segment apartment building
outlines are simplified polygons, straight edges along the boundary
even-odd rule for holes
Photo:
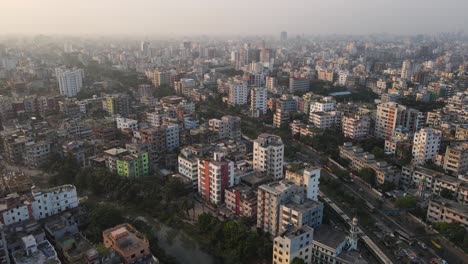
[[[254,142],[253,153],[253,169],[257,171],[266,172],[268,176],[272,176],[274,180],[278,180],[283,178],[284,152],[284,145],[280,137],[272,134],[262,133],[258,137]]]
[[[413,142],[413,138],[414,134],[407,129],[402,127],[397,127],[390,138],[385,140],[384,149],[385,153],[388,154],[396,154],[398,149],[402,147],[404,143],[410,144]]]
[[[241,132],[241,118],[236,116],[224,116],[220,119],[210,119],[209,122],[209,128],[210,130],[218,133],[219,135],[219,139],[225,139],[240,140],[242,135]]]
[[[342,113],[338,111],[331,111],[329,112],[311,112],[309,118],[309,122],[313,124],[315,128],[322,129],[328,129],[336,126],[341,124],[341,121]]]
[[[245,185],[238,185],[231,188],[225,190],[225,200],[226,208],[232,212],[235,216],[240,217],[244,217],[248,218],[255,219],[257,215],[257,194],[252,188]]]
[[[123,259],[125,264],[144,263],[154,263],[154,258],[150,251],[150,247],[149,240],[141,233],[131,225],[126,223],[104,230],[102,234],[105,248],[112,249]]]
[[[230,83],[229,84],[229,96],[228,101],[229,105],[233,106],[238,105],[245,105],[249,102],[247,101],[249,91],[248,86],[248,82],[246,81],[241,80],[237,80]]]
[[[394,102],[388,102],[386,103],[382,103],[377,106],[376,120],[375,129],[375,137],[383,139],[387,139],[391,137],[396,128],[400,126],[408,129],[413,132],[416,132],[425,122],[425,118],[424,113],[418,111],[414,109],[408,108],[406,106],[400,105]]]
[[[24,162],[28,167],[32,167],[36,168],[48,162],[52,156],[53,152],[53,145],[51,141],[42,140],[36,142],[30,141],[25,144],[25,151]]]
[[[291,76],[289,79],[289,91],[290,93],[301,92],[305,92],[309,90],[310,88],[310,81],[308,78],[302,77]]]
[[[453,172],[456,175],[465,175],[468,171],[468,143],[461,144],[447,147],[444,158],[444,163],[443,167],[445,170]]]
[[[400,170],[384,161],[376,161],[374,155],[367,152],[364,152],[362,148],[358,147],[353,147],[352,143],[348,142],[339,147],[340,151],[340,157],[341,157],[350,161],[350,167],[354,170],[358,171],[364,168],[368,168],[373,169],[376,173],[376,180],[378,184],[383,184],[386,182],[390,182],[396,184],[398,184],[400,178],[401,172]]]
[[[114,120],[116,120],[117,129],[124,130],[129,130],[134,131],[138,130],[138,122],[137,120],[129,119],[122,117],[118,117]]]
[[[458,223],[466,229],[468,229],[468,206],[440,197],[430,199],[427,211],[427,221],[431,223],[445,222],[446,223]]]
[[[115,94],[111,95],[108,95],[104,97],[103,104],[103,109],[111,115],[115,115],[117,114],[123,117],[127,117],[130,113],[130,100],[128,95],[124,94]]]
[[[128,155],[129,153],[130,152],[126,149],[122,148],[114,148],[104,151],[104,155],[106,166],[106,167],[109,171],[113,173],[117,173],[117,161],[124,156]]]
[[[284,179],[278,182],[273,182],[259,186],[257,197],[257,227],[275,236],[280,233],[280,206],[291,200],[293,196],[297,195],[302,197],[304,194],[304,188],[296,185],[292,182]]]
[[[368,115],[366,114],[357,113],[353,115],[344,115],[341,121],[342,123],[342,129],[344,137],[350,138],[353,139],[358,139],[367,137],[369,135],[370,127],[370,119]]]
[[[267,89],[264,87],[255,87],[251,89],[251,94],[250,98],[251,102],[250,109],[252,117],[257,118],[267,113]]]
[[[84,73],[83,69],[67,69],[65,66],[61,67],[55,68],[55,73],[59,86],[59,91],[61,95],[68,97],[72,97],[76,96],[83,86]]]
[[[155,87],[158,88],[164,85],[171,85],[171,73],[168,71],[161,71],[157,70],[153,72],[153,78],[152,82]]]
[[[32,218],[31,210],[32,210],[30,203],[26,196],[19,195],[16,193],[12,193],[0,199],[0,214],[1,218],[0,221],[2,224],[7,226],[13,224],[26,221]]]
[[[413,157],[413,162],[417,164],[423,164],[429,161],[434,161],[438,153],[442,136],[442,132],[431,128],[424,128],[415,133],[413,143],[412,153]]]
[[[303,260],[305,264],[311,264],[317,262],[312,262],[312,248],[314,232],[313,228],[307,226],[303,226],[303,227],[296,229],[291,230],[281,235],[274,238],[273,247],[273,264],[291,264],[296,257]]]
[[[319,227],[322,223],[323,219],[323,210],[324,206],[321,202],[310,200],[300,196],[296,195],[291,198],[290,201],[280,205],[280,212],[279,220],[280,218],[279,231],[281,233],[285,232],[292,227],[296,228],[300,228],[304,226],[307,226],[315,228]]]
[[[117,169],[117,175],[124,177],[130,178],[143,177],[149,175],[149,156],[147,152],[136,153],[128,154],[118,158],[116,163]]]
[[[333,70],[329,69],[329,70],[320,69],[318,72],[318,79],[324,81],[333,82],[334,80],[334,74]]]
[[[187,148],[183,148],[178,156],[178,172],[182,175],[189,179],[192,183],[194,191],[198,189],[198,157],[188,149]]]
[[[78,207],[78,199],[77,192],[75,186],[71,185],[63,185],[61,186],[55,187],[47,189],[40,189],[36,187],[32,188],[31,192],[32,196],[32,201],[31,205],[33,218],[37,220],[45,218],[49,216],[57,214],[66,210]]]
[[[310,113],[319,112],[325,112],[334,111],[336,108],[336,102],[332,97],[328,96],[327,97],[323,97],[323,98],[310,104]]]
[[[198,192],[203,199],[213,204],[219,204],[225,201],[225,190],[233,186],[234,184],[234,162],[225,159],[223,153],[217,153],[215,152],[212,158],[200,158],[198,162]]]

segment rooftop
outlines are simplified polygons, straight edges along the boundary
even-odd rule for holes
[[[113,149],[109,149],[105,151],[104,152],[104,153],[109,155],[114,156],[120,155],[125,153],[128,152],[126,149],[122,148],[111,148]]]
[[[465,215],[465,216],[468,215],[468,206],[451,200],[440,197],[436,197],[432,199],[431,202],[436,203],[445,207],[453,210]]]
[[[317,229],[315,229],[314,236],[314,241],[316,241],[320,243],[335,249],[345,241],[346,235],[344,231],[338,228],[323,224]]]
[[[45,240],[37,244],[37,252],[27,256],[25,250],[19,250],[12,253],[12,256],[14,260],[14,263],[21,264],[59,264],[61,263],[57,257],[56,253],[49,241]]]
[[[120,250],[125,251],[130,251],[141,247],[148,243],[148,241],[144,235],[137,231],[134,227],[129,224],[122,224],[112,228],[108,229],[103,232],[104,237],[109,237],[114,240],[115,240],[117,245]]]

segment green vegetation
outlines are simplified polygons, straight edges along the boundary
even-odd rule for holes
[[[416,208],[417,204],[417,199],[415,196],[411,195],[407,195],[405,196],[399,197],[395,202],[396,206],[401,209],[403,209]]]
[[[232,77],[240,75],[243,75],[243,71],[241,70],[236,70],[233,68],[229,68],[225,69],[216,69],[216,72],[227,76],[228,77]]]
[[[416,109],[422,112],[429,112],[434,110],[435,109],[439,109],[445,107],[445,103],[440,101],[428,103],[420,101],[415,101],[417,100],[413,97],[404,97],[399,99],[399,103],[404,105],[408,107]]]
[[[296,257],[292,260],[291,264],[305,264],[305,261],[303,259]]]
[[[365,182],[374,187],[376,184],[376,173],[373,169],[369,168],[363,168],[358,172],[358,176],[364,180]]]
[[[339,129],[327,129],[321,134],[316,135],[312,138],[301,138],[301,142],[312,147],[318,151],[330,156],[334,159],[339,158],[339,146],[343,145],[344,139],[343,135]]]
[[[468,233],[464,227],[459,224],[454,222],[452,223],[439,222],[439,223],[434,224],[434,228],[444,235],[445,236],[452,242],[458,246],[463,249],[464,252],[468,253]]]
[[[221,258],[225,264],[256,263],[271,262],[272,242],[268,233],[263,233],[260,229],[255,232],[250,230],[249,226],[244,220],[236,221],[233,220],[221,221],[216,217],[207,213],[199,215],[196,234],[209,251],[214,252],[215,256]]]

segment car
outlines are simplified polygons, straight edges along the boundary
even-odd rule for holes
[[[426,249],[427,249],[427,246],[425,245],[426,244],[420,241],[418,241],[418,244],[421,248]]]

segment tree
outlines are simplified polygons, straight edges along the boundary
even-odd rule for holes
[[[301,258],[296,257],[292,260],[291,264],[305,264],[305,261]]]
[[[377,160],[381,160],[386,158],[385,154],[384,149],[380,148],[382,147],[375,146],[372,150],[371,152],[375,157]]]
[[[372,186],[375,186],[376,182],[376,173],[373,169],[369,168],[363,168],[359,171],[358,175],[366,182]]]
[[[403,209],[416,208],[417,203],[417,199],[415,196],[411,195],[407,195],[398,198],[395,203],[397,207]]]

